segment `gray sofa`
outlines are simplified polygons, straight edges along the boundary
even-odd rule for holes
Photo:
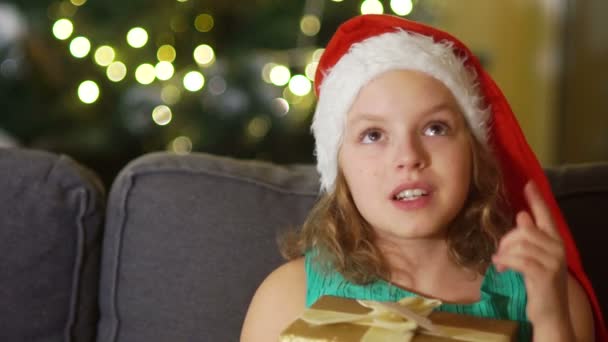
[[[278,231],[298,226],[317,197],[317,175],[312,165],[282,166],[267,163],[237,160],[198,153],[182,156],[160,153],[149,154],[134,160],[121,171],[106,196],[96,176],[69,158],[44,152],[15,149],[0,149],[0,251],[0,341],[97,341],[101,342],[176,341],[237,341],[247,305],[260,281],[282,261],[277,251],[275,239]],[[605,311],[608,307],[608,286],[603,263],[608,260],[603,213],[608,212],[608,162],[546,169],[557,198],[571,226],[585,266]]]

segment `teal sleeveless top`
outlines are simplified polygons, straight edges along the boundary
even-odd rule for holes
[[[491,264],[483,278],[481,289],[481,297],[478,302],[466,304],[443,303],[436,310],[488,318],[513,320],[519,323],[518,341],[531,341],[531,325],[526,316],[526,305],[527,297],[523,277],[517,272],[509,270],[499,273],[495,269]],[[315,262],[314,254],[310,251],[305,254],[305,267],[307,283],[306,307],[310,307],[318,298],[324,295],[329,295],[354,299],[395,302],[404,297],[416,296],[416,294],[391,284],[383,279],[364,285],[358,285],[347,280],[337,271],[326,273]]]

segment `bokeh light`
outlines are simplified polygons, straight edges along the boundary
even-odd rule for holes
[[[65,2],[60,2],[58,6],[57,11],[58,16],[63,17],[71,17],[76,13],[77,9],[78,8],[68,1],[63,1]]]
[[[193,145],[191,139],[185,136],[180,136],[176,138],[169,144],[169,150],[175,153],[180,155],[184,155],[189,154],[192,150]]]
[[[200,90],[203,88],[205,81],[204,77],[200,72],[196,71],[191,71],[186,74],[183,79],[183,84],[186,89],[192,92],[195,92]]]
[[[126,65],[121,62],[117,61],[112,63],[111,63],[106,70],[106,74],[109,80],[113,82],[120,82],[126,77],[127,71]]]
[[[303,33],[308,36],[315,36],[319,32],[321,25],[321,23],[318,17],[314,15],[306,15],[301,19],[300,24],[300,28]]]
[[[129,45],[135,48],[140,48],[146,45],[146,44],[148,40],[148,34],[146,30],[140,27],[135,27],[130,30],[127,34],[127,41]]]
[[[172,78],[174,74],[174,66],[170,62],[164,61],[160,61],[162,62],[157,63],[155,67],[155,71],[156,75],[157,78],[164,81]]]
[[[217,96],[222,94],[225,92],[227,88],[227,84],[224,78],[220,76],[213,76],[209,82],[209,86],[208,86],[210,93]]]
[[[53,26],[52,30],[53,34],[57,39],[61,40],[65,40],[69,38],[72,34],[74,28],[72,22],[68,19],[63,18],[56,21]]]
[[[181,98],[181,89],[173,85],[169,84],[169,85],[164,86],[161,91],[161,98],[163,102],[169,105],[172,105],[178,103]]]
[[[170,108],[168,106],[164,105],[159,105],[153,109],[152,116],[153,121],[158,125],[163,126],[164,126],[170,123],[172,119],[172,112]]]
[[[290,79],[291,75],[290,71],[286,66],[280,65],[274,65],[270,71],[269,78],[271,82],[272,83],[277,86],[282,86],[288,83]]]
[[[105,45],[100,47],[96,50],[94,55],[94,59],[97,64],[101,66],[109,66],[114,60],[116,55],[114,49],[109,46]]]
[[[211,46],[204,44],[197,46],[194,51],[193,56],[195,60],[199,65],[203,66],[207,66],[213,63],[215,59],[215,54]]]
[[[312,88],[310,80],[306,77],[302,75],[294,75],[289,82],[289,88],[292,93],[299,96],[304,96],[310,93]]]
[[[139,66],[138,66],[135,72],[135,77],[138,82],[144,85],[146,85],[150,84],[155,80],[156,76],[156,71],[154,66],[150,64],[146,63]]]
[[[405,16],[409,15],[412,11],[413,9],[413,5],[412,0],[391,0],[390,4],[392,11],[396,14],[401,16]]]
[[[279,116],[283,116],[287,114],[288,113],[290,108],[289,104],[287,100],[279,97],[272,100],[271,105],[272,110],[275,114]]]
[[[362,4],[360,9],[362,14],[381,14],[385,11],[384,10],[382,3],[378,0],[364,0]]]
[[[312,55],[312,61],[314,62],[318,62],[321,58],[325,50],[326,49],[320,48],[314,51]]]
[[[283,98],[287,100],[290,105],[294,105],[297,104],[302,101],[302,97],[294,94],[290,91],[289,87],[285,87],[283,90],[282,95]]]
[[[316,70],[318,66],[318,62],[310,62],[305,68],[305,73],[306,77],[312,81],[314,81]]]
[[[76,6],[80,6],[84,5],[87,1],[88,0],[70,0],[71,3]]]
[[[172,62],[175,60],[176,56],[176,51],[174,47],[170,45],[166,44],[160,47],[157,51],[157,59],[160,61]]]
[[[85,37],[80,36],[75,38],[70,42],[70,47],[69,45],[70,52],[74,57],[78,58],[82,58],[86,57],[89,53],[91,49],[91,44],[89,40]]]
[[[261,76],[263,81],[270,84],[272,82],[270,78],[270,74],[271,70],[278,64],[272,63],[266,63],[263,67],[261,72]]]
[[[214,20],[212,16],[208,14],[199,14],[195,19],[195,27],[197,31],[202,32],[207,32],[211,31],[214,26]]]
[[[99,97],[100,91],[98,85],[94,81],[88,80],[81,83],[78,88],[78,97],[83,103],[90,104],[94,103]]]
[[[262,138],[267,135],[271,127],[271,122],[269,118],[265,116],[257,116],[251,120],[247,126],[247,131],[248,135],[254,138],[258,139]]]

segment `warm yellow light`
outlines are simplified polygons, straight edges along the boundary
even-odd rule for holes
[[[272,63],[268,63],[264,65],[261,72],[261,76],[264,82],[268,83],[272,83],[272,82],[270,78],[270,74],[271,70],[278,64]]]
[[[182,155],[189,154],[192,150],[192,143],[191,139],[185,136],[181,136],[176,138],[170,143],[169,148],[172,151],[177,154]]]
[[[73,25],[71,21],[67,19],[58,19],[54,24],[52,30],[55,37],[60,40],[65,40],[69,38],[72,34],[73,32]]]
[[[292,92],[291,91],[289,87],[285,87],[283,90],[282,97],[287,100],[289,104],[294,106],[294,107],[300,104],[304,98],[304,97],[296,95]]]
[[[290,79],[291,75],[290,71],[289,70],[286,66],[280,65],[275,65],[270,71],[269,77],[271,82],[275,85],[278,86],[282,86],[288,83]]]
[[[409,15],[412,11],[413,9],[413,5],[412,0],[391,0],[390,4],[392,11],[396,14],[401,16],[405,16]]]
[[[312,61],[314,62],[318,62],[323,54],[325,50],[326,49],[320,48],[314,51],[312,55]]]
[[[169,62],[164,61],[157,63],[155,67],[156,77],[161,80],[168,80],[172,78],[174,74],[174,66]]]
[[[290,108],[289,104],[287,100],[279,97],[272,100],[271,107],[274,112],[279,116],[283,116],[287,114],[288,113]]]
[[[115,52],[113,48],[109,46],[101,46],[95,51],[94,58],[96,63],[101,66],[107,66],[111,64],[114,60],[115,56]]]
[[[289,82],[289,88],[292,93],[299,96],[304,96],[310,93],[312,88],[310,80],[306,77],[302,75],[294,75]]]
[[[89,104],[94,103],[98,99],[100,92],[98,85],[92,81],[88,80],[81,83],[78,88],[78,96],[80,100],[84,103]]]
[[[86,57],[89,53],[91,49],[91,45],[88,39],[84,37],[80,36],[73,39],[70,44],[69,48],[72,55],[77,58],[82,58]]]
[[[344,0],[331,0],[334,2],[341,2]]]
[[[146,30],[140,27],[135,27],[130,30],[127,34],[127,41],[129,45],[135,48],[140,48],[146,45],[146,44],[148,40],[148,34]]]
[[[189,1],[187,0],[176,0],[179,2],[183,3]]]
[[[208,14],[201,14],[196,17],[195,22],[195,27],[197,31],[202,32],[210,32],[214,25],[214,20],[212,16]]]
[[[196,71],[191,71],[184,76],[183,83],[184,87],[188,90],[192,92],[194,92],[198,91],[202,89],[205,83],[205,81],[204,77],[200,72]]]
[[[362,4],[361,5],[361,13],[364,14],[381,14],[385,11],[384,10],[382,3],[378,0],[364,0]]]
[[[155,107],[152,113],[152,117],[154,122],[158,125],[162,126],[166,125],[170,123],[172,119],[172,112],[170,108],[168,106],[164,105],[160,105],[156,107]]]
[[[196,62],[200,65],[205,66],[209,65],[213,63],[215,59],[215,54],[213,50],[209,45],[203,44],[195,48],[193,55]]]
[[[76,6],[81,6],[85,4],[87,0],[70,0],[71,3]]]
[[[313,15],[305,15],[301,20],[300,24],[300,28],[303,33],[308,36],[313,36],[317,34],[319,32],[321,24],[319,19],[317,16]]]
[[[265,116],[257,116],[250,121],[247,127],[247,131],[250,136],[258,139],[263,137],[267,134],[271,127],[271,122],[269,118]]]
[[[311,62],[305,67],[305,71],[306,77],[312,81],[314,81],[316,71],[318,64],[318,62]]]
[[[156,75],[155,69],[153,65],[146,63],[139,66],[138,66],[135,72],[135,77],[138,82],[145,85],[151,84],[155,79]]]
[[[176,56],[176,51],[174,47],[170,45],[163,45],[158,49],[157,53],[157,57],[159,61],[163,61],[172,62],[175,60]]]
[[[163,102],[169,105],[171,105],[175,104],[180,101],[181,96],[181,92],[179,88],[173,85],[167,85],[162,88],[161,93],[161,98]]]
[[[122,81],[126,76],[127,72],[127,69],[124,63],[120,62],[114,62],[110,64],[106,70],[106,74],[109,80],[116,82]]]
[[[58,7],[58,10],[59,16],[66,17],[71,17],[76,13],[77,9],[77,7],[72,4],[71,3],[66,1],[67,2],[61,2]]]

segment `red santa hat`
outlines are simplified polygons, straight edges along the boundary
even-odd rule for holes
[[[475,138],[488,145],[496,155],[502,169],[509,202],[515,212],[529,209],[523,195],[524,185],[531,180],[536,183],[552,213],[565,245],[569,272],[581,283],[587,294],[594,312],[597,341],[608,341],[608,336],[598,302],[591,285],[583,270],[579,255],[565,220],[552,194],[550,186],[542,168],[528,144],[506,99],[496,84],[482,67],[479,61],[464,44],[450,34],[422,24],[397,17],[385,15],[364,15],[350,19],[340,26],[328,44],[318,64],[315,79],[315,88],[318,100],[312,126],[316,146],[317,168],[320,174],[322,191],[333,191],[338,168],[337,159],[346,123],[346,114],[361,88],[375,77],[387,71],[397,69],[422,71],[441,81],[454,95]]]

